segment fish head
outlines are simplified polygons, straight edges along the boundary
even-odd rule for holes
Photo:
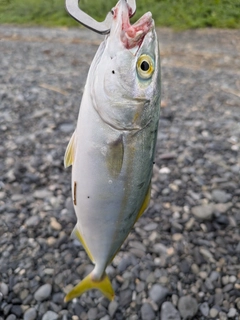
[[[147,123],[154,112],[154,107],[159,109],[160,91],[160,68],[159,47],[153,19],[150,12],[145,13],[136,23],[130,24],[130,18],[132,13],[130,8],[125,0],[120,0],[112,10],[113,18],[110,33],[106,38],[96,67],[94,91],[95,90],[96,103],[95,107],[104,121],[118,129],[140,129]]]

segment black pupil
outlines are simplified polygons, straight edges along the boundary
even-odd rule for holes
[[[149,67],[149,63],[147,61],[143,61],[141,64],[141,69],[144,71],[148,71],[150,66]]]

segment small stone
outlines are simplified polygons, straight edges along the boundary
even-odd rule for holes
[[[199,268],[197,264],[193,263],[191,266],[191,269],[194,274],[199,274]]]
[[[228,292],[232,290],[233,288],[233,284],[229,283],[223,287],[223,292]]]
[[[155,243],[153,246],[153,252],[163,254],[167,253],[167,247],[163,244],[159,243]]]
[[[52,194],[51,192],[45,189],[41,189],[43,190],[36,190],[33,195],[35,198],[40,199],[48,199]]]
[[[8,294],[8,290],[9,292],[8,287],[8,285],[3,282],[1,282],[0,285],[0,292],[1,292],[3,296],[7,296]]]
[[[195,220],[192,216],[189,220],[190,221],[187,221],[185,225],[185,229],[188,231],[192,230],[192,229],[194,225]]]
[[[229,282],[231,283],[235,283],[237,280],[236,276],[232,275],[230,276],[229,277]]]
[[[161,167],[163,168],[159,169],[159,173],[162,174],[170,174],[171,170],[167,167]]]
[[[49,246],[53,246],[56,242],[57,241],[56,238],[55,238],[51,236],[52,237],[48,237],[47,239],[47,243]]]
[[[211,220],[213,216],[214,208],[215,207],[211,204],[206,204],[208,205],[197,206],[193,207],[192,210],[193,215],[198,218],[204,220]]]
[[[212,195],[213,200],[216,202],[220,203],[224,203],[230,200],[232,197],[231,195],[222,190],[213,190]]]
[[[152,231],[156,229],[157,229],[158,225],[157,223],[153,222],[151,223],[150,223],[143,227],[145,228],[142,228],[146,231]]]
[[[129,244],[130,247],[133,248],[141,250],[145,252],[146,250],[146,248],[144,244],[138,241],[130,241]]]
[[[180,298],[178,304],[178,309],[183,319],[191,319],[194,317],[198,310],[198,305],[196,299],[190,296],[184,296]]]
[[[181,318],[179,313],[176,308],[175,308],[171,302],[167,301],[163,303],[161,309],[161,320],[180,320]]]
[[[60,231],[62,228],[61,224],[57,222],[57,220],[53,217],[51,217],[51,221],[50,224],[51,228],[55,230]]]
[[[35,309],[33,308],[29,308],[29,309],[25,311],[24,316],[24,318],[22,319],[27,320],[35,320],[37,316],[37,313]]]
[[[215,211],[216,211],[223,214],[226,213],[227,213],[227,211],[231,208],[232,204],[231,202],[229,203],[219,203],[214,205]]]
[[[26,299],[29,294],[29,291],[27,289],[23,289],[22,292],[21,290],[19,295],[21,300],[22,300]]]
[[[208,278],[205,280],[205,285],[208,290],[210,291],[214,289],[214,287],[211,280]]]
[[[162,304],[164,300],[167,296],[169,292],[168,289],[158,284],[154,284],[151,288],[149,292],[149,297],[155,302],[159,305],[161,305]]]
[[[217,308],[213,307],[212,309],[211,307],[209,314],[210,318],[216,318],[218,316],[219,310]]]
[[[174,235],[173,233],[172,240],[176,242],[177,242],[183,239],[183,235],[180,233],[175,233]]]
[[[221,305],[223,301],[223,297],[224,299],[223,294],[222,292],[216,292],[214,296],[214,304],[217,305]]]
[[[237,310],[234,308],[230,308],[228,314],[227,313],[228,318],[232,318],[236,316]]]
[[[51,295],[52,287],[50,284],[45,284],[39,288],[35,293],[34,296],[35,300],[40,301],[46,300]]]
[[[212,254],[208,249],[204,248],[200,248],[200,252],[204,257],[205,258],[209,261],[209,262],[214,263],[216,262]]]
[[[204,317],[208,317],[209,311],[209,306],[207,302],[205,302],[201,304],[199,308],[200,310],[200,311]]]
[[[220,276],[219,272],[216,271],[212,271],[209,277],[209,278],[212,282],[216,281],[219,277]]]
[[[111,318],[113,318],[118,308],[118,306],[119,304],[114,300],[110,302],[108,307],[108,311]]]
[[[144,303],[141,308],[141,319],[144,320],[154,320],[155,318],[155,313],[151,305],[152,304],[147,303]]]
[[[227,285],[229,282],[229,275],[225,275],[227,276],[223,276],[222,279],[222,283],[223,285]]]
[[[74,127],[73,123],[62,123],[62,125],[61,123],[59,127],[60,131],[61,131],[65,133],[69,133],[74,131]]]
[[[105,317],[100,318],[100,320],[110,320],[110,316],[108,315],[103,316]]]
[[[225,312],[221,311],[219,313],[219,320],[227,320],[227,314]]]
[[[5,319],[8,320],[17,320],[17,319],[16,315],[12,314],[11,314]]]
[[[25,222],[25,225],[29,227],[32,227],[37,226],[40,220],[39,216],[34,215],[34,216],[29,217]]]
[[[176,294],[173,294],[172,297],[172,302],[174,306],[177,306],[179,298],[178,297]]]
[[[23,313],[22,309],[20,305],[13,305],[11,309],[11,313],[15,315],[16,315],[16,316],[18,319],[21,318],[22,313]]]
[[[185,273],[183,274],[188,274],[190,272],[191,268],[191,267],[188,261],[186,260],[184,260],[180,262],[180,268],[181,272]]]
[[[48,311],[43,315],[42,320],[57,320],[58,318],[58,314],[54,312],[49,310],[50,311]]]
[[[98,309],[96,308],[90,308],[88,311],[87,316],[88,314],[88,320],[93,320],[97,319]]]

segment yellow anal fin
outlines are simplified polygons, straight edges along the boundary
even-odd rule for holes
[[[69,142],[65,153],[64,160],[64,167],[66,168],[72,165],[74,161],[75,151],[75,144],[76,136],[76,132],[75,130]]]
[[[83,246],[88,255],[89,259],[94,263],[94,259],[84,239],[77,228],[77,226],[75,226],[72,232],[71,237],[76,239],[79,240],[79,241]]]
[[[102,292],[104,296],[110,300],[114,300],[114,291],[110,281],[106,273],[104,273],[102,280],[98,281],[94,281],[92,273],[91,273],[86,277],[69,292],[66,296],[64,300],[66,302],[67,302],[79,296],[85,292],[92,289],[97,289]]]
[[[151,182],[150,184],[144,200],[142,205],[136,218],[135,222],[139,219],[147,208],[149,204],[151,196]]]

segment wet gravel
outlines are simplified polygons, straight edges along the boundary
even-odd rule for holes
[[[67,304],[63,302],[64,295],[90,271],[92,266],[80,244],[69,237],[76,221],[72,205],[70,185],[70,169],[64,170],[63,159],[65,149],[76,124],[80,101],[88,69],[101,37],[83,29],[47,29],[0,26],[0,129],[1,135],[0,160],[0,320],[24,319],[65,320],[126,319],[130,320],[211,319],[239,319],[240,311],[240,156],[240,31],[207,30],[178,33],[162,29],[158,29],[162,58],[162,84],[163,98],[151,202],[149,209],[137,223],[108,270],[116,295],[115,301],[109,302],[96,291],[91,291]]]

